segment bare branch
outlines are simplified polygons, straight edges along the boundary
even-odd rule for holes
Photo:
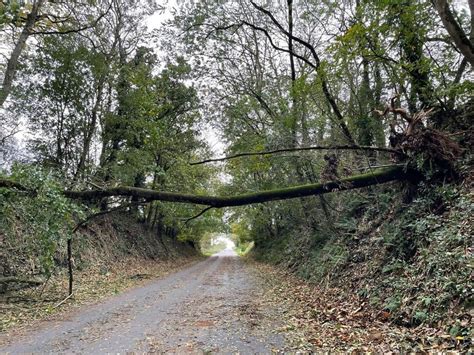
[[[255,152],[244,152],[229,156],[218,158],[212,159],[208,159],[196,162],[191,162],[190,165],[198,165],[207,163],[212,162],[218,162],[237,158],[241,157],[254,156],[260,156],[276,154],[286,152],[306,151],[317,150],[355,150],[372,151],[376,151],[387,152],[400,155],[405,155],[401,151],[389,148],[366,146],[344,145],[342,146],[314,146],[294,148],[285,148],[267,151]]]
[[[62,35],[74,33],[77,33],[93,28],[99,23],[101,19],[107,15],[110,10],[112,6],[112,2],[105,12],[101,13],[94,21],[94,22],[88,25],[83,26],[79,28],[75,28],[67,30],[59,31],[31,31],[30,34],[33,35]]]
[[[309,60],[303,56],[302,56],[291,50],[284,48],[275,45],[272,38],[267,30],[259,26],[253,24],[246,21],[241,22],[255,30],[262,32],[266,37],[269,41],[270,45],[275,49],[279,51],[291,54],[302,61],[309,65],[312,69],[317,69],[317,66],[315,65]]]
[[[119,211],[130,207],[147,204],[149,202],[134,202],[124,205],[118,206],[114,208],[107,210],[98,212],[90,215],[80,222],[73,228],[72,233],[73,234],[81,227],[85,226],[88,223],[93,219],[100,216]]]
[[[317,70],[321,67],[321,61],[316,51],[315,47],[308,42],[300,38],[295,36],[286,30],[278,21],[271,12],[262,7],[258,5],[253,1],[250,1],[253,6],[259,11],[265,14],[283,34],[293,41],[297,42],[305,47],[309,50],[316,63],[311,66]],[[327,82],[324,77],[321,76],[321,84],[323,93],[330,106],[334,112],[337,119],[338,124],[341,130],[350,144],[355,144],[355,141],[346,124],[345,124],[343,116],[335,99],[330,92]],[[289,53],[294,54],[293,51],[286,50]],[[302,59],[302,56],[294,56],[298,58],[298,59]],[[308,62],[305,60],[306,64]]]
[[[18,133],[22,131],[18,129],[18,128],[20,124],[18,122],[11,130],[10,132],[6,134],[2,137],[0,139],[0,145],[4,145],[8,139],[12,137]]]
[[[215,207],[212,206],[210,206],[206,208],[201,211],[201,212],[194,216],[187,219],[186,219],[184,223],[187,224],[192,220],[193,220],[201,216],[211,209]]]

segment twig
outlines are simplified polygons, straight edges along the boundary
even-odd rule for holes
[[[107,15],[112,7],[112,1],[111,3],[106,11],[100,14],[93,22],[88,25],[83,26],[78,28],[73,28],[66,30],[60,31],[62,30],[56,31],[31,31],[30,34],[33,35],[62,35],[74,33],[79,33],[81,32],[95,27],[100,21],[103,18]]]
[[[472,132],[472,130],[464,130],[466,131],[453,132],[455,133],[447,134],[448,138],[449,137],[461,135],[468,133],[471,134]]]
[[[39,294],[39,297],[41,297],[48,283],[51,278],[51,274],[47,279],[43,285]]]
[[[98,189],[104,189],[104,187],[98,185],[90,181],[87,181],[87,185],[88,184]]]
[[[404,166],[407,164],[388,164],[384,165],[369,166],[357,168],[354,170],[363,171],[375,169],[385,168],[397,166]]]
[[[8,139],[13,136],[22,131],[18,129],[19,124],[16,124],[14,128],[8,133],[3,136],[0,141],[0,145],[1,145],[5,144]]]
[[[55,309],[60,306],[64,303],[75,294],[73,293],[70,294],[64,299],[52,308]]]

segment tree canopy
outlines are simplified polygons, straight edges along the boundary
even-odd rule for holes
[[[56,177],[64,196],[88,201],[88,209],[104,211],[122,206],[151,225],[169,226],[176,232],[197,213],[210,223],[220,214],[201,215],[193,203],[213,207],[237,206],[371,186],[394,180],[409,181],[457,175],[455,164],[469,138],[472,113],[472,80],[473,17],[472,4],[450,4],[446,1],[365,1],[319,2],[290,0],[272,3],[248,0],[163,3],[137,0],[73,1],[69,3],[36,0],[32,2],[3,2],[0,9],[0,34],[6,45],[0,99],[2,122],[1,141],[2,187],[37,191],[37,187],[15,178],[15,170],[30,165]],[[297,205],[301,212],[317,207],[329,217],[329,200],[323,198]],[[256,208],[233,213],[238,220],[239,213],[258,213]],[[269,216],[280,215],[278,204],[273,206]],[[196,218],[186,229],[201,223]],[[162,201],[190,203],[174,205]],[[227,158],[214,158],[224,152]],[[212,144],[222,147],[217,153]]]

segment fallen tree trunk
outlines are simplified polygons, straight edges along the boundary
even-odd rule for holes
[[[93,200],[106,197],[119,196],[133,197],[144,200],[148,202],[156,200],[159,201],[196,204],[218,208],[239,206],[278,200],[283,200],[316,195],[320,195],[332,192],[341,191],[365,187],[385,183],[391,181],[400,181],[414,179],[417,177],[415,173],[408,171],[402,166],[387,167],[389,168],[379,169],[363,174],[353,176],[334,181],[323,183],[317,183],[244,194],[233,196],[218,196],[198,195],[159,191],[149,189],[132,187],[126,186],[91,190],[75,191],[67,190],[63,192],[66,197],[73,199]],[[26,186],[3,179],[0,179],[0,187],[14,188],[20,190],[30,191]]]
[[[217,208],[239,206],[251,204],[309,196],[370,186],[397,180],[405,180],[414,176],[405,171],[404,167],[398,166],[341,179],[337,181],[304,185],[297,186],[244,194],[235,196],[218,196],[196,195],[158,191],[147,189],[131,187],[118,187],[100,190],[74,191],[65,191],[64,194],[69,198],[90,200],[114,196],[128,196],[143,199],[149,201],[157,200],[162,201],[184,203],[189,203],[210,206]]]

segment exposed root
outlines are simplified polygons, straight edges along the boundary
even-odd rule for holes
[[[393,118],[390,124],[390,141],[391,147],[400,150],[409,157],[409,164],[413,167],[424,172],[429,172],[431,176],[439,176],[441,172],[444,177],[455,178],[458,176],[455,165],[456,160],[462,155],[462,148],[447,134],[427,126],[427,122],[434,109],[422,110],[412,115],[402,108],[395,107],[395,97],[390,100],[384,111],[373,110],[382,117],[386,117],[389,113],[393,114]],[[396,130],[400,125],[398,121],[399,116],[401,117],[405,126],[402,132]],[[393,157],[397,160],[401,157]]]
[[[454,172],[455,168],[454,164],[461,154],[462,150],[458,144],[445,134],[434,129],[422,127],[411,134],[406,136],[401,142],[399,147],[408,155],[414,157],[421,157],[424,164],[428,163],[430,168],[435,167],[440,168],[445,171]]]

